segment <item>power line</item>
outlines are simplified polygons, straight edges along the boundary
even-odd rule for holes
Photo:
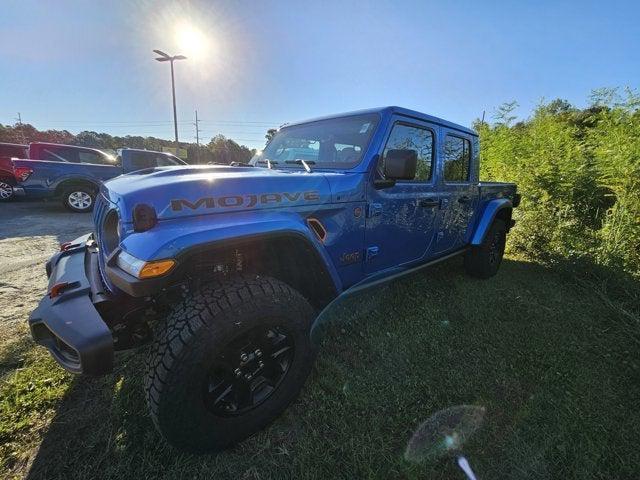
[[[51,124],[73,124],[96,125],[120,125],[124,126],[135,125],[145,125],[149,126],[154,125],[168,125],[172,126],[174,122],[161,120],[127,121],[101,121],[79,120],[47,120],[46,123]],[[226,125],[245,126],[249,126],[253,125],[257,128],[264,126],[280,126],[282,122],[245,121],[223,120],[204,120],[200,119],[199,123]],[[192,120],[180,120],[178,124],[189,124],[193,123]]]

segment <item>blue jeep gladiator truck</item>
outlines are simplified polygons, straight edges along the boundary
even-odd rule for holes
[[[297,395],[310,372],[316,352],[318,328],[333,305],[349,295],[460,254],[468,274],[485,279],[496,274],[504,252],[506,235],[513,223],[512,210],[520,203],[515,184],[479,182],[479,146],[476,132],[431,116],[394,106],[311,120],[282,127],[250,165],[161,167],[126,174],[101,185],[94,212],[95,231],[66,244],[47,262],[48,292],[29,319],[33,340],[49,349],[56,360],[70,372],[97,375],[111,372],[116,352],[149,344],[144,376],[147,403],[155,426],[168,441],[179,448],[197,451],[219,450],[247,437],[271,422]],[[303,151],[305,159],[292,156],[291,151]]]
[[[96,149],[69,145],[34,142],[28,146],[28,159],[13,159],[14,169],[19,172],[17,185],[13,189],[18,195],[36,198],[60,198],[64,206],[70,210],[79,213],[90,212],[93,208],[96,195],[102,182],[128,172],[160,166],[185,165],[184,161],[168,153],[128,148],[118,150],[115,157]]]

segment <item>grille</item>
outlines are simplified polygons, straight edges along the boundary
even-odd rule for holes
[[[107,290],[114,292],[114,287],[104,273],[105,271],[105,251],[102,239],[103,235],[104,220],[108,214],[113,208],[108,200],[106,200],[102,194],[98,194],[95,201],[93,214],[94,234],[96,242],[99,248],[98,259],[100,274],[103,283]]]
[[[96,197],[93,211],[94,235],[97,243],[100,247],[100,240],[103,221],[105,214],[108,209],[108,205],[102,194],[98,194]]]

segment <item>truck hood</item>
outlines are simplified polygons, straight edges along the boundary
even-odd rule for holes
[[[123,175],[104,183],[101,190],[104,196],[118,206],[122,221],[129,224],[132,220],[132,211],[136,204],[144,203],[154,207],[160,220],[188,216],[239,211],[319,205],[332,202],[331,184],[327,177],[337,174],[322,172],[307,173],[303,170],[271,170],[264,168],[220,166],[186,166],[182,167],[166,167],[143,170]]]

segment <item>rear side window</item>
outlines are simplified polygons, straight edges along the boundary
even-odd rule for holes
[[[55,161],[60,162],[66,162],[77,163],[79,162],[78,155],[78,150],[70,148],[50,146],[46,146],[42,150],[41,160]]]
[[[97,152],[80,150],[78,153],[78,158],[80,163],[93,164],[98,164],[113,165],[113,162],[108,161],[108,159],[103,155]]]
[[[447,135],[444,148],[444,179],[448,182],[464,182],[469,180],[471,149],[470,143],[468,139]]]
[[[384,150],[380,167],[384,172],[384,161],[389,150],[396,149],[408,149],[417,151],[418,160],[416,174],[414,178],[415,181],[427,181],[431,179],[432,175],[433,149],[434,137],[432,131],[428,129],[400,123],[396,123],[392,130]]]

